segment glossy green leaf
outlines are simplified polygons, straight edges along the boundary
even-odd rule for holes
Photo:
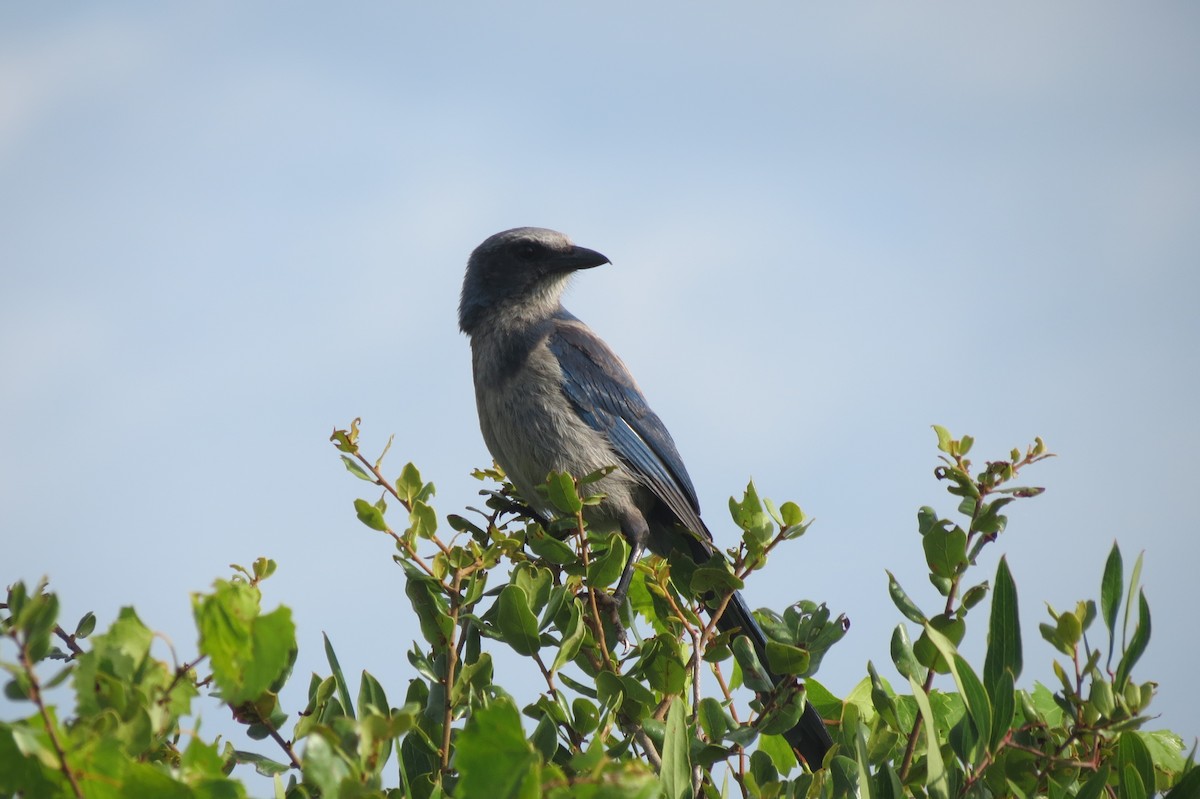
[[[711,697],[705,697],[700,700],[698,715],[698,720],[701,728],[710,741],[719,742],[728,730],[734,728],[736,724],[719,701]]]
[[[641,669],[650,687],[663,694],[677,694],[683,690],[687,675],[684,659],[680,651],[678,640],[670,636],[658,636],[646,643],[643,648],[644,655]]]
[[[562,640],[551,670],[556,671],[575,659],[586,637],[586,628],[583,622],[581,605],[578,599],[573,599],[569,606],[569,619],[563,630]]]
[[[759,692],[765,692],[774,689],[774,684],[758,657],[749,638],[744,635],[737,635],[732,642],[732,649],[735,659],[741,670],[744,684],[753,690]]]
[[[604,588],[615,582],[622,574],[630,553],[630,547],[620,535],[613,535],[610,540],[608,548],[601,556],[592,558],[587,571],[587,584],[594,588]]]
[[[691,736],[688,731],[685,706],[679,698],[675,697],[671,702],[667,715],[666,726],[662,749],[662,764],[660,773],[664,794],[667,799],[691,799],[693,795],[692,789],[690,751]]]
[[[435,650],[445,650],[452,636],[454,624],[448,613],[448,608],[436,582],[422,575],[413,568],[408,574],[405,591],[417,615],[420,628],[423,636]]]
[[[1128,731],[1120,734],[1117,744],[1117,759],[1122,793],[1126,793],[1127,773],[1131,770],[1138,775],[1138,783],[1144,793],[1152,792],[1155,787],[1155,774],[1154,765],[1146,745],[1135,731]],[[1138,786],[1130,785],[1130,790],[1136,790]]]
[[[997,569],[992,598],[983,675],[985,685],[994,701],[1003,674],[1007,671],[1011,673],[1010,681],[1020,677],[1023,667],[1023,659],[1018,600],[1016,587],[1005,557],[1001,557]]]
[[[871,685],[871,701],[875,710],[894,731],[904,731],[898,716],[894,699],[885,687],[872,662],[868,661],[867,667]]]
[[[1119,799],[1150,799],[1150,793],[1140,772],[1132,765],[1127,765],[1118,769],[1119,781],[1119,788],[1118,795]]]
[[[1165,799],[1197,799],[1200,795],[1200,768],[1196,767],[1192,767],[1165,795]]]
[[[926,761],[925,784],[929,796],[933,799],[949,799],[949,782],[944,762],[939,747],[937,722],[928,698],[922,686],[909,677],[909,682],[913,693],[913,697],[924,720],[923,728],[925,740],[925,757]]]
[[[927,618],[902,588],[891,571],[887,571],[889,582],[889,594],[896,606],[906,618],[918,624],[926,624]]]
[[[988,742],[992,732],[992,707],[983,684],[965,659],[957,652],[956,643],[929,624],[925,630],[925,634],[936,648],[947,664],[975,730],[977,740]]]
[[[530,607],[528,596],[522,588],[516,585],[511,584],[504,587],[499,596],[496,622],[504,636],[505,642],[521,655],[531,655],[540,649],[537,619]]]
[[[89,611],[81,618],[77,625],[74,633],[75,637],[81,639],[86,638],[91,635],[95,628],[96,624],[96,617],[94,613]]]
[[[456,741],[455,765],[460,775],[456,795],[468,797],[494,797],[498,799],[534,799],[541,795],[541,758],[526,738],[517,706],[507,697],[501,697],[487,706],[478,708],[471,715]]]
[[[913,651],[919,663],[942,674],[949,673],[950,665],[929,634],[930,629],[935,630],[949,640],[956,647],[962,640],[965,634],[965,624],[961,619],[951,618],[942,613],[928,621],[920,636],[913,647]]]
[[[905,626],[901,624],[894,629],[891,639],[890,653],[893,662],[900,674],[905,677],[923,683],[926,677],[926,670],[917,660],[913,651],[912,644]]]
[[[992,706],[992,726],[988,742],[990,751],[996,752],[1005,737],[1012,726],[1016,714],[1015,686],[1011,672],[1005,669],[995,683],[987,686]]]
[[[1138,593],[1139,620],[1126,648],[1120,659],[1114,682],[1117,690],[1123,690],[1129,679],[1133,668],[1144,653],[1151,637],[1151,620],[1149,607],[1143,591]]]
[[[324,647],[326,655],[337,689],[339,699],[347,715],[351,718],[355,718],[355,710],[351,700],[348,685],[333,647],[328,635],[323,633]]]
[[[809,652],[801,648],[783,644],[773,640],[767,640],[766,648],[767,665],[771,672],[778,675],[791,675],[800,676],[805,674],[808,670],[810,662]]]
[[[533,528],[526,538],[526,544],[536,555],[553,564],[560,565],[566,565],[574,563],[578,559],[575,549],[567,543],[548,535],[539,528]]]
[[[559,472],[552,472],[547,479],[546,486],[548,497],[555,507],[562,513],[572,516],[582,510],[583,504],[577,490],[574,480],[570,475]]]
[[[1075,798],[1076,799],[1098,799],[1105,794],[1105,790],[1110,772],[1110,767],[1108,763],[1102,763],[1100,767],[1084,782]]]
[[[939,525],[931,528],[923,537],[923,546],[930,571],[936,576],[948,579],[954,577],[961,568],[965,567],[967,560],[965,531],[956,526],[948,530]]]

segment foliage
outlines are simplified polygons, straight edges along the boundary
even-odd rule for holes
[[[243,797],[247,788],[229,773],[240,763],[274,779],[276,797],[807,797],[1140,797],[1200,795],[1200,772],[1173,733],[1143,729],[1156,684],[1133,679],[1151,634],[1150,608],[1139,585],[1140,555],[1127,583],[1122,554],[1113,544],[1098,597],[1061,612],[1051,608],[1040,634],[1064,657],[1053,664],[1058,685],[1018,688],[1025,658],[1014,577],[1002,556],[992,580],[978,580],[979,554],[1006,530],[1005,506],[1043,492],[1015,482],[1024,469],[1049,456],[1041,441],[973,471],[970,440],[935,426],[942,460],[935,473],[959,501],[956,517],[942,519],[928,506],[917,513],[921,552],[943,603],[929,613],[888,573],[888,593],[903,619],[891,637],[891,661],[905,689],[896,691],[873,663],[849,696],[839,699],[813,678],[826,652],[845,632],[846,620],[811,600],[758,615],[771,642],[763,665],[744,638],[718,633],[714,619],[730,596],[782,546],[803,536],[811,523],[795,503],[776,505],[749,487],[729,508],[742,536],[724,564],[646,557],[637,567],[628,610],[609,607],[605,589],[616,581],[630,549],[617,534],[587,529],[582,510],[599,499],[589,488],[601,475],[549,475],[544,490],[558,517],[548,521],[524,507],[496,467],[474,473],[498,486],[484,490],[484,508],[445,517],[446,530],[430,504],[435,490],[410,463],[392,481],[360,451],[357,421],[331,438],[351,474],[382,489],[380,498],[354,502],[359,520],[391,538],[422,640],[413,644],[402,702],[391,702],[380,681],[365,671],[354,695],[327,638],[324,643],[330,674],[310,677],[307,705],[292,719],[277,699],[298,653],[289,609],[262,610],[262,585],[276,565],[264,557],[193,598],[199,653],[189,661],[166,663],[151,653],[152,634],[129,607],[99,636],[90,613],[69,633],[58,624],[58,600],[44,585],[12,584],[0,617],[0,663],[9,674],[5,696],[29,707],[29,717],[0,724],[0,797]],[[781,734],[794,722],[807,698],[831,726],[836,745],[816,773],[800,766]],[[226,706],[264,753],[206,740],[183,725],[202,693]],[[972,666],[957,649],[968,633],[968,616],[990,593],[985,661]],[[498,683],[492,652],[512,650],[529,668]],[[45,692],[70,682],[76,707],[59,710]],[[763,666],[796,679],[774,689]]]

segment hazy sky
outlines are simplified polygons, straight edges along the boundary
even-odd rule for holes
[[[436,485],[442,514],[479,501],[470,470],[489,461],[475,419],[467,341],[456,331],[456,300],[467,253],[490,233],[522,224],[556,227],[614,262],[578,277],[566,303],[620,352],[679,444],[714,532],[732,545],[725,500],[753,477],[763,495],[798,502],[818,520],[807,537],[778,555],[747,591],[756,607],[813,598],[851,616],[851,633],[825,660],[819,679],[841,694],[862,678],[869,657],[894,681],[887,640],[901,618],[886,598],[886,567],[927,607],[935,607],[915,529],[918,506],[954,507],[935,478],[934,422],[976,437],[979,463],[1042,436],[1060,457],[1027,473],[1047,494],[1013,507],[1008,532],[980,559],[979,580],[1007,553],[1018,586],[1026,638],[1024,684],[1050,679],[1053,650],[1036,635],[1046,608],[1095,597],[1110,541],[1119,539],[1128,566],[1143,549],[1154,638],[1134,677],[1162,683],[1152,710],[1189,741],[1200,733],[1200,694],[1195,689],[1198,534],[1193,506],[1200,346],[1200,6],[1067,3],[1002,4],[598,4],[310,4],[5,4],[0,10],[0,311],[0,583],[51,575],[70,623],[91,608],[104,626],[128,603],[189,658],[195,651],[188,594],[263,554],[280,561],[264,602],[293,607],[300,637],[299,689],[324,665],[320,632],[330,633],[348,676],[368,667],[398,699],[410,674],[403,654],[418,635],[388,540],[355,520],[351,500],[376,496],[342,469],[327,435],[359,415],[372,453],[395,432],[389,472],[412,459]],[[986,613],[975,612],[967,652],[981,653]],[[204,705],[206,730],[226,722],[219,707]]]

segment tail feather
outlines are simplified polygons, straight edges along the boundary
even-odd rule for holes
[[[825,755],[834,743],[821,717],[810,703],[806,702],[803,714],[795,726],[784,733],[784,737],[812,770],[820,769]],[[754,618],[743,597],[738,592],[734,592],[716,626],[723,631],[737,629],[749,638],[760,661],[767,668],[766,644],[767,640],[765,634]],[[770,672],[771,680],[778,686],[783,678]]]

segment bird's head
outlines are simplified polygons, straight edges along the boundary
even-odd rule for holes
[[[490,314],[507,314],[515,318],[535,319],[540,316],[548,316],[556,310],[566,281],[573,272],[609,263],[607,257],[593,250],[577,246],[564,234],[544,228],[524,227],[500,232],[488,238],[474,250],[468,261],[459,308],[460,329],[470,336]]]

